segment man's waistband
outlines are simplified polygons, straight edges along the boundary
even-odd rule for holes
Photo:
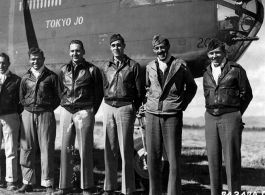
[[[132,104],[132,101],[124,101],[118,100],[116,101],[112,100],[105,100],[105,103],[113,107],[119,107],[128,105]]]
[[[93,108],[93,106],[85,106],[81,107],[75,106],[63,106],[63,108],[64,108],[69,112],[73,114],[81,110],[85,110]]]
[[[207,108],[206,111],[210,114],[215,116],[222,115],[222,114],[234,112],[239,110],[239,108],[229,107],[227,108]]]

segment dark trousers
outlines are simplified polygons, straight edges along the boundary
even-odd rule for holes
[[[181,183],[180,166],[182,134],[182,112],[176,115],[157,115],[146,113],[146,135],[147,157],[149,176],[150,186],[149,195],[162,195],[162,185],[161,166],[161,162],[163,147],[164,146],[168,158],[169,164],[169,176],[167,194],[170,195],[181,195]]]
[[[236,112],[228,113],[218,116],[214,116],[206,112],[205,117],[206,122],[205,127],[206,144],[209,167],[211,190],[211,195],[221,195],[222,191],[222,177],[221,173],[222,167],[222,149],[223,151],[226,169],[227,179],[228,191],[233,193],[241,190],[241,183],[240,179],[241,171],[241,153],[240,149],[241,147],[243,124],[241,115],[239,111]]]

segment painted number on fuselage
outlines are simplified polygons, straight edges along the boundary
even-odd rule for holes
[[[202,48],[207,47],[207,45],[211,39],[209,38],[199,38],[198,41],[197,48]]]

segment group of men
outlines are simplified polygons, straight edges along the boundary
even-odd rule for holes
[[[1,184],[9,190],[15,190],[19,193],[32,192],[36,179],[35,167],[36,151],[40,149],[41,163],[41,185],[46,187],[46,194],[62,195],[73,193],[73,150],[77,136],[80,158],[80,185],[84,195],[92,194],[94,185],[93,170],[93,132],[96,114],[104,96],[103,107],[103,130],[105,134],[105,148],[104,152],[105,168],[104,195],[114,195],[118,185],[117,180],[118,158],[119,148],[122,161],[122,182],[121,193],[131,195],[135,192],[134,161],[134,146],[133,137],[136,112],[142,104],[143,100],[140,65],[125,54],[124,50],[126,45],[123,37],[119,34],[115,34],[110,37],[110,47],[113,57],[103,65],[102,70],[84,59],[85,51],[82,41],[76,40],[70,41],[69,48],[70,62],[62,66],[58,75],[47,68],[44,64],[45,59],[43,51],[38,48],[31,48],[28,53],[31,67],[21,79],[9,71],[10,61],[8,55],[4,53],[0,53],[0,140],[4,139],[6,159],[6,183]],[[185,62],[171,55],[169,40],[157,34],[152,41],[153,50],[158,58],[147,65],[145,85],[146,89],[146,133],[147,159],[150,182],[149,195],[162,195],[161,168],[162,149],[165,148],[169,163],[168,195],[181,195],[181,183],[180,166],[183,112],[196,94],[197,86]],[[240,151],[243,126],[242,116],[252,98],[252,91],[244,69],[239,65],[226,59],[225,44],[217,40],[213,40],[208,44],[207,53],[211,62],[205,71],[203,81],[206,109],[205,115],[206,123],[205,127],[206,141],[212,195],[220,195],[222,191],[221,173],[223,149],[227,175],[228,190],[233,193],[240,190],[241,155]],[[54,111],[59,105],[63,106],[60,114],[61,148],[61,157],[59,190],[54,192],[54,153],[56,130]],[[17,179],[17,153],[19,128],[20,130],[20,162],[23,179],[23,186],[17,190],[16,183]]]

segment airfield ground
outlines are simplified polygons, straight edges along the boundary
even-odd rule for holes
[[[183,195],[210,195],[209,177],[208,166],[205,145],[204,130],[195,130],[183,129],[182,156],[182,183]],[[242,189],[245,190],[245,195],[265,195],[265,131],[243,131],[242,150]],[[103,186],[104,176],[104,161],[103,134],[101,125],[95,126],[94,135],[95,146],[94,151],[94,174],[96,183],[94,190],[94,194],[101,194]],[[57,131],[56,143],[55,170],[55,187],[58,188],[60,159],[60,132]],[[41,173],[40,168],[40,162],[38,159],[36,166],[37,183],[34,187],[34,192],[27,194],[34,195],[38,195],[45,194],[44,189],[40,185],[40,177]],[[0,162],[1,166],[1,180],[4,181],[5,169],[4,151],[2,148],[1,153],[1,158]],[[146,195],[149,193],[143,190],[137,183],[137,190],[136,194],[141,195]],[[15,192],[10,192],[0,188],[0,195],[13,195]],[[227,189],[225,174],[225,168],[223,171],[224,189]],[[21,171],[19,167],[19,180],[18,185],[21,186]],[[77,195],[82,194],[78,187],[75,191]],[[117,189],[116,193],[120,194],[120,189]],[[120,183],[120,172],[118,172],[119,178],[119,185]],[[77,160],[78,162],[78,155],[76,155]]]

